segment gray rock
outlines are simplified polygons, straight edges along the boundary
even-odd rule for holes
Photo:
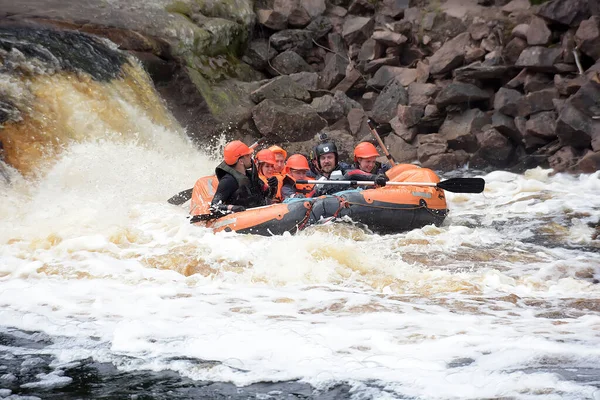
[[[416,69],[390,66],[382,66],[377,71],[372,78],[367,81],[367,85],[377,88],[382,88],[389,84],[392,80],[396,80],[403,86],[407,86],[416,81],[418,71]]]
[[[529,93],[519,99],[517,104],[518,110],[518,115],[525,117],[543,111],[550,111],[554,110],[554,105],[553,100],[559,97],[557,90],[554,88]]]
[[[399,137],[403,139],[406,143],[411,143],[418,133],[417,127],[408,127],[400,121],[400,117],[396,116],[390,122],[393,132]]]
[[[278,53],[274,48],[270,46],[268,40],[264,39],[257,39],[250,42],[242,59],[242,60],[250,65],[254,68],[260,70],[265,69],[268,65],[268,61],[275,57]]]
[[[343,26],[342,33],[344,39],[348,45],[355,43],[362,43],[366,40],[372,36],[373,30],[375,24],[374,20],[368,17],[348,17],[345,22]]]
[[[391,134],[384,138],[384,142],[390,153],[393,157],[398,163],[409,163],[417,160],[417,147],[407,142],[395,134]]]
[[[548,20],[565,25],[573,27],[577,26],[584,20],[590,17],[589,0],[554,0],[543,3],[536,14]]]
[[[446,119],[440,128],[439,132],[447,141],[450,148],[457,150],[464,150],[468,152],[474,152],[477,148],[477,144],[476,133],[481,131],[484,126],[488,125],[492,122],[490,117],[485,113],[475,107],[466,111],[459,115],[448,115]]]
[[[424,163],[428,161],[432,156],[439,154],[445,153],[448,148],[448,144],[446,140],[441,135],[437,134],[424,134],[417,136],[417,157],[420,163]]]
[[[313,36],[313,32],[305,30],[295,29],[287,29],[274,33],[269,39],[272,47],[281,52],[288,50],[293,50],[300,54],[305,54],[307,50],[311,49],[313,46],[312,40]]]
[[[494,98],[494,109],[506,115],[515,117],[515,116],[519,115],[519,103],[523,95],[519,92],[515,90],[511,89],[504,88],[500,88],[496,94]]]
[[[596,60],[600,60],[600,16],[592,16],[591,18],[582,22],[575,34],[575,41],[580,50],[585,54]]]
[[[311,100],[311,97],[307,89],[293,81],[288,75],[275,78],[251,93],[250,96],[253,102],[258,103],[266,99],[291,98],[307,102]]]
[[[317,113],[329,123],[331,124],[335,122],[344,116],[344,106],[331,95],[326,95],[321,97],[313,99],[311,105],[317,112]]]
[[[490,99],[490,94],[487,92],[472,84],[461,82],[455,82],[451,83],[440,91],[435,100],[436,105],[443,107],[454,104],[461,104],[480,101],[486,101]]]
[[[530,46],[542,45],[546,45],[551,41],[552,33],[542,18],[534,17],[530,23],[529,28],[527,31],[527,41]]]
[[[321,72],[319,78],[319,88],[326,89],[331,89],[336,85],[345,77],[347,68],[349,63],[347,59],[340,56],[332,53],[328,53],[327,55],[325,67]]]
[[[377,98],[373,107],[373,119],[379,123],[389,122],[392,118],[396,116],[398,105],[408,105],[408,93],[400,83],[396,80],[392,80],[382,91]]]
[[[513,142],[518,143],[522,142],[523,136],[517,127],[514,118],[507,116],[497,111],[493,113],[491,126],[499,132],[513,141]]]
[[[471,158],[470,165],[476,168],[485,167],[489,165],[502,168],[508,166],[511,158],[514,152],[514,148],[509,139],[493,128],[491,128],[477,135],[477,137],[479,144],[479,149],[475,152]]]
[[[538,46],[530,47],[523,50],[515,64],[518,67],[528,68],[532,71],[547,72],[554,72],[556,69],[555,64],[560,58],[562,51],[560,48],[549,48]]]
[[[547,112],[542,112],[532,115],[530,119],[526,122],[526,134],[535,136],[546,140],[547,143],[557,138],[555,131],[556,131],[556,114],[552,111],[545,111]],[[527,136],[525,139],[527,144]]]
[[[420,121],[424,114],[424,106],[419,106],[399,105],[397,111],[397,116],[400,122],[408,128],[416,126]]]
[[[287,28],[287,16],[277,11],[269,9],[259,9],[256,13],[258,22],[268,28],[275,30],[282,30]]]
[[[269,70],[273,69],[273,75],[281,74],[282,75],[288,75],[301,72],[312,72],[312,67],[299,55],[295,51],[287,50],[273,58],[271,62],[271,66],[268,68]]]
[[[318,90],[318,73],[314,72],[299,72],[288,75],[293,81],[308,90]]]
[[[420,83],[414,82],[408,86],[409,102],[410,105],[425,106],[432,102],[432,98],[436,95],[438,89],[435,84]]]
[[[526,40],[518,37],[513,37],[515,38],[511,39],[502,51],[502,56],[506,59],[507,63],[513,64],[517,62],[522,52],[527,48],[527,44]]]
[[[461,66],[464,60],[465,50],[470,43],[470,35],[468,32],[464,32],[446,42],[443,46],[432,55],[429,60],[430,69],[430,73],[435,75],[438,74],[443,74],[448,72],[457,67]]]
[[[287,98],[274,100],[268,99],[263,101],[252,110],[252,118],[257,128],[263,136],[276,137],[280,141],[300,141],[307,140],[327,126],[327,121],[319,116],[317,112],[310,106],[296,99],[288,99]]]

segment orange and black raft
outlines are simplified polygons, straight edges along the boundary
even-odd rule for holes
[[[423,227],[430,224],[441,225],[448,212],[444,191],[438,187],[428,186],[391,186],[362,190],[348,190],[336,194],[307,199],[292,199],[283,203],[250,209],[216,218],[210,215],[209,207],[218,183],[216,176],[208,176],[199,179],[196,183],[192,195],[190,212],[194,224],[210,228],[214,231],[231,231],[264,235],[278,235],[287,232],[294,233],[307,227],[332,219],[337,220],[348,217],[354,222],[365,225],[370,230],[377,233],[396,233]],[[409,164],[401,164],[393,167],[386,173],[391,182],[420,182],[439,183],[439,178],[432,170]]]

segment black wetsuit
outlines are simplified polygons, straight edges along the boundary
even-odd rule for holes
[[[254,167],[243,174],[223,162],[215,169],[216,176],[220,180],[211,204],[220,208],[224,208],[228,205],[234,205],[241,206],[248,208],[263,206],[268,203],[268,189],[259,178]]]

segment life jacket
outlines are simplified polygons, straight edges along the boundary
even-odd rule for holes
[[[375,165],[372,171],[370,172],[364,172],[366,173],[370,173],[375,175],[382,174],[383,174],[391,168],[388,164],[383,164],[380,162],[376,161]],[[358,162],[356,162],[352,165],[352,169],[360,169]]]
[[[228,204],[233,205],[240,205],[249,208],[263,206],[267,204],[265,197],[261,180],[258,178],[256,170],[254,167],[250,173],[243,174],[233,168],[224,162],[223,162],[216,167],[215,172],[216,175],[219,180],[226,174],[232,175],[236,180],[238,184],[238,188],[229,199]]]
[[[275,174],[274,176],[276,177],[278,181],[278,185],[276,194],[272,197],[272,201],[276,203],[279,203],[283,201],[283,198],[281,194],[281,189],[283,185],[283,175],[279,174]],[[264,184],[264,185],[268,186],[268,178],[266,178],[259,170],[258,176],[260,179]]]
[[[293,178],[288,175],[284,175],[282,187],[283,185],[295,188],[294,189],[296,194],[300,194],[307,198],[311,198],[314,194],[314,184],[297,184]]]

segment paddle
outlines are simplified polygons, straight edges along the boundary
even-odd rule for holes
[[[191,199],[193,191],[193,188],[192,188],[181,191],[167,200],[168,203],[175,205],[181,205]],[[265,139],[261,138],[249,147],[253,150]]]
[[[397,165],[395,161],[387,149],[381,138],[377,132],[376,129],[375,123],[369,118],[368,117],[367,122],[371,132],[379,144],[379,145],[392,166],[393,166]]]
[[[485,185],[484,179],[480,178],[452,178],[438,183],[428,182],[386,182],[386,185],[393,186],[425,186],[434,187],[456,193],[479,193],[483,192]],[[341,185],[372,186],[376,185],[374,181],[336,180],[297,180],[296,183],[301,184],[332,184]]]

